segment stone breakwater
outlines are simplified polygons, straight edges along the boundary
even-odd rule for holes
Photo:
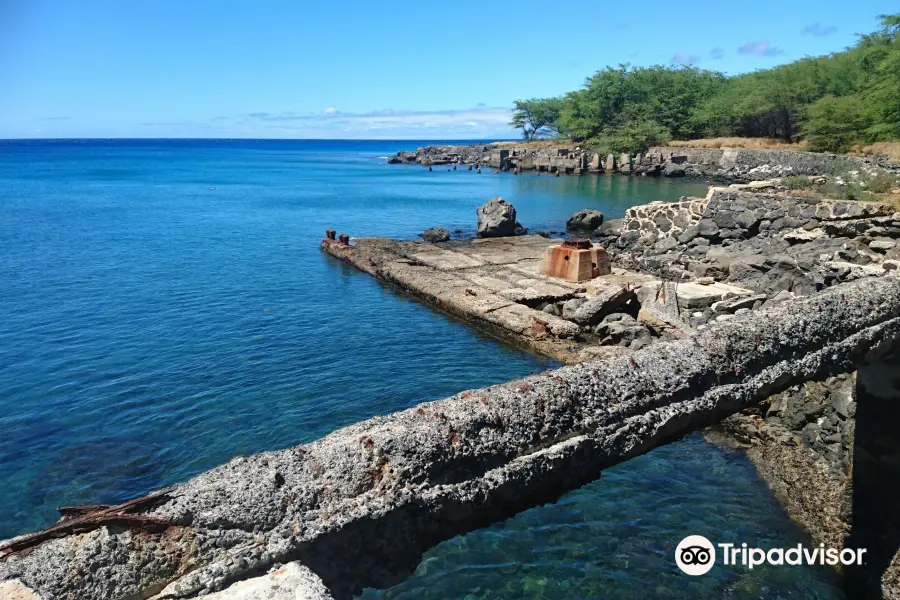
[[[574,174],[612,172],[633,175],[704,178],[732,182],[744,182],[793,175],[825,175],[838,170],[853,169],[863,171],[883,170],[898,172],[900,167],[883,159],[782,150],[716,149],[674,147],[652,147],[647,152],[635,154],[600,155],[574,143],[540,147],[516,142],[498,142],[484,145],[428,146],[412,151],[402,151],[387,160],[392,164],[417,164],[428,167],[446,165],[453,169],[465,164],[467,169],[486,167],[511,172],[530,171],[547,172],[555,174]]]
[[[128,507],[69,509],[70,519],[115,509],[122,517],[115,521],[89,520],[63,535],[16,539],[0,545],[0,592],[27,594],[47,600],[151,598],[186,598],[213,592],[291,562],[287,569],[267,575],[292,578],[297,587],[282,594],[264,582],[255,582],[272,598],[327,598],[348,598],[366,586],[385,587],[412,571],[425,550],[443,540],[549,501],[598,477],[604,469],[722,419],[796,385],[844,373],[888,355],[900,341],[900,277],[884,277],[841,285],[795,302],[777,305],[679,340],[652,344],[627,356],[566,367],[499,386],[465,392],[346,427],[307,445],[237,459]]]

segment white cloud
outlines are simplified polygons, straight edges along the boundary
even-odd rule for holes
[[[749,42],[738,48],[738,53],[743,54],[753,54],[763,56],[774,56],[783,54],[783,50],[780,49],[771,45],[770,41],[766,40],[765,41],[755,42]]]
[[[165,135],[213,137],[264,137],[326,139],[330,138],[387,139],[485,139],[518,138],[519,134],[508,125],[512,112],[511,108],[477,107],[465,109],[426,111],[387,109],[358,113],[341,112],[333,107],[327,107],[320,112],[303,114],[294,112],[253,112],[234,116],[234,122],[211,120],[201,123],[142,123],[156,130],[163,128],[169,130]]]
[[[812,35],[818,37],[823,37],[831,35],[837,32],[837,28],[833,26],[824,26],[819,23],[814,23],[804,28],[802,32],[805,35]]]
[[[680,65],[685,66],[693,64],[700,60],[698,56],[689,53],[683,52],[678,52],[670,59],[670,63],[674,65]]]

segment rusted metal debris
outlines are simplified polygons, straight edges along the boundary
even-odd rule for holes
[[[175,524],[167,520],[141,515],[127,514],[137,510],[148,508],[155,504],[170,499],[169,493],[175,488],[167,488],[145,496],[133,499],[119,505],[94,505],[61,507],[57,509],[63,518],[56,524],[41,531],[14,539],[0,546],[0,559],[26,550],[51,539],[60,538],[73,534],[84,533],[105,526],[115,525],[155,532],[164,530]]]

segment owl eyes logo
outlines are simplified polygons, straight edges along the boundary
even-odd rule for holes
[[[711,558],[709,549],[701,546],[692,546],[682,549],[680,557],[682,562],[687,565],[704,565],[709,562]]]
[[[705,574],[711,569],[715,562],[715,550],[713,545],[706,537],[693,535],[685,538],[678,545],[675,552],[675,561],[678,567],[685,573],[693,576]]]

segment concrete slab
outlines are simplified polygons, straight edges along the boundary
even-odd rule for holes
[[[521,304],[512,303],[512,304],[489,313],[484,316],[485,320],[500,326],[506,329],[527,337],[538,339],[546,337],[548,333],[558,338],[573,338],[581,331],[577,325],[564,319],[535,310]]]
[[[498,293],[504,297],[517,302],[525,302],[527,303],[541,301],[550,302],[568,299],[576,295],[574,290],[534,280],[522,280],[531,282],[526,284],[520,282],[520,287],[516,287],[505,289]]]
[[[694,308],[704,308],[712,305],[712,303],[730,298],[755,295],[753,291],[724,283],[716,282],[709,285],[703,285],[693,282],[677,283],[676,292],[679,307],[687,309]]]
[[[492,264],[497,265],[518,263],[524,259],[541,260],[549,247],[558,244],[560,240],[553,240],[539,236],[523,236],[511,238],[498,238],[475,240],[465,245],[459,245],[455,247],[456,251],[485,264]]]
[[[403,249],[407,251],[409,257],[428,266],[443,270],[454,270],[480,266],[485,263],[462,253],[442,248],[429,244],[421,244],[416,246],[408,245],[402,245]]]

